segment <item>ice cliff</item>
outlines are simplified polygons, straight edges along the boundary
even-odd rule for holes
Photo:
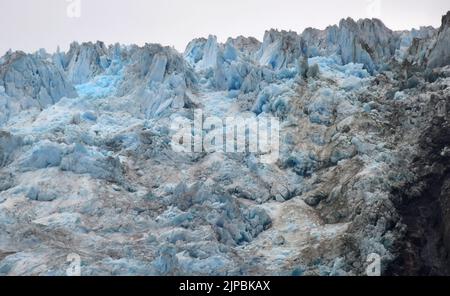
[[[76,92],[74,87],[67,77],[64,72],[59,70],[57,66],[48,60],[44,59],[37,55],[29,55],[22,52],[7,53],[2,59],[0,70],[0,92],[3,96],[4,105],[9,105],[2,108],[2,115],[6,116],[8,113],[31,107],[45,108],[54,104],[64,97],[76,97]]]

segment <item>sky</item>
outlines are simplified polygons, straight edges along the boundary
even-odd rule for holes
[[[108,44],[117,43],[142,45],[146,43],[158,43],[174,47],[182,52],[190,40],[200,37],[206,37],[210,34],[216,35],[220,41],[224,41],[229,37],[252,36],[262,40],[265,31],[272,28],[302,32],[307,26],[322,29],[329,25],[337,24],[341,18],[351,17],[355,19],[379,17],[390,29],[397,30],[416,28],[426,25],[440,26],[442,15],[450,10],[450,0],[340,0],[222,0],[57,0],[0,0],[0,29],[0,57],[9,49],[30,52],[43,48],[50,52],[55,52],[58,45],[63,50],[67,50],[72,41],[80,42],[101,40]]]

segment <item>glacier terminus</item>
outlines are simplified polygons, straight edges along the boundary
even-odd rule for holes
[[[21,51],[9,51],[0,58],[0,275],[27,275],[58,276],[67,274],[70,253],[80,260],[80,275],[306,275],[364,275],[376,265],[381,275],[449,275],[450,221],[450,12],[443,16],[440,28],[424,27],[407,31],[393,31],[377,19],[345,19],[323,30],[309,28],[302,32],[268,30],[261,41],[251,37],[230,38],[223,44],[214,36],[192,40],[183,52],[157,44],[127,45],[98,42],[72,43],[68,51],[26,53]],[[243,129],[225,128],[226,118],[245,118]],[[273,119],[271,133],[263,134],[257,123],[265,118]],[[225,149],[203,149],[205,142]],[[200,148],[192,151],[199,136]],[[275,157],[264,160],[272,151]]]

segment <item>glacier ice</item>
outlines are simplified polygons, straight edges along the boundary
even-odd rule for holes
[[[450,13],[447,13],[442,19],[442,25],[437,36],[436,43],[431,51],[429,56],[428,67],[430,68],[441,67],[447,65],[450,61],[450,55],[448,51],[450,44]]]
[[[0,84],[3,88],[5,93],[11,97],[19,98],[21,101],[22,108],[33,107],[45,108],[55,103],[63,97],[76,97],[76,92],[73,86],[62,72],[52,63],[40,58],[20,52],[15,52],[5,56],[5,61],[1,64],[0,71]]]
[[[73,43],[68,51],[51,54],[41,50],[33,54],[9,51],[0,61],[0,274],[64,275],[64,264],[52,258],[63,258],[66,250],[51,241],[64,243],[61,233],[75,243],[70,247],[83,256],[83,274],[90,275],[364,275],[367,255],[377,251],[387,265],[398,257],[398,245],[404,237],[403,225],[394,203],[394,193],[417,174],[406,169],[415,158],[411,147],[433,146],[417,142],[418,127],[428,127],[420,114],[442,114],[448,89],[448,14],[439,30],[427,27],[409,31],[391,31],[379,20],[344,20],[323,30],[309,28],[301,33],[273,30],[266,31],[262,43],[254,38],[241,36],[221,42],[213,35],[191,41],[183,53],[157,44],[108,46],[101,42]],[[171,141],[177,130],[172,123],[192,121],[194,109],[202,109],[204,117],[274,116],[281,121],[279,161],[273,164],[259,163],[259,154],[210,151],[198,153],[178,153],[172,149]],[[194,130],[208,136],[209,130]],[[401,136],[411,145],[402,145]]]
[[[58,60],[63,69],[65,70],[70,81],[74,84],[80,84],[88,82],[89,80],[97,75],[102,73],[109,64],[107,50],[105,44],[101,42],[97,42],[94,44],[89,42],[84,44],[72,43],[69,50],[66,54],[58,56]]]
[[[61,162],[63,153],[63,149],[57,145],[48,141],[44,141],[44,142],[36,144],[29,152],[25,154],[23,159],[20,165],[23,170],[30,170],[41,169],[51,167],[59,166]]]

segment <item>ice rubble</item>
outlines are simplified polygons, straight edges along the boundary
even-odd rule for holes
[[[384,72],[394,58],[399,62],[418,59],[413,53],[417,45],[436,38],[436,47],[419,46],[431,57],[429,68],[447,63],[445,53],[437,63],[435,58],[444,48],[448,27],[444,25],[438,33],[430,28],[409,32],[392,32],[378,20],[345,20],[324,30],[308,29],[301,33],[271,30],[266,32],[262,43],[253,38],[239,37],[220,44],[215,36],[193,40],[182,55],[171,48],[153,44],[138,46],[106,45],[101,42],[72,44],[68,52],[26,54],[18,52],[5,54],[0,63],[0,126],[4,131],[0,132],[0,220],[0,250],[14,253],[0,260],[0,274],[31,274],[58,275],[64,273],[64,257],[69,249],[83,257],[83,274],[233,275],[250,274],[362,274],[368,254],[378,252],[386,263],[395,259],[395,241],[401,239],[403,229],[390,197],[390,185],[405,177],[393,169],[399,166],[396,149],[384,133],[388,125],[382,113],[399,100],[383,101],[388,95],[386,90],[391,84],[393,72]],[[280,160],[271,166],[258,163],[255,155],[214,153],[186,154],[173,152],[170,143],[174,131],[169,128],[176,118],[192,119],[192,108],[202,108],[205,116],[236,116],[250,112],[258,116],[275,115],[282,121]],[[42,263],[49,265],[47,271],[37,268]]]

